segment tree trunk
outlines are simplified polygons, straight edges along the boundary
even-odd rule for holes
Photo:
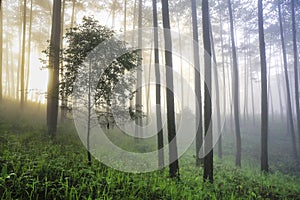
[[[88,165],[91,166],[91,161],[90,144],[90,138],[91,122],[91,108],[92,110],[91,101],[91,60],[89,64],[88,81],[88,114],[87,131],[87,153],[88,161]]]
[[[124,31],[123,29],[124,33],[124,42],[126,40],[126,36],[127,24],[127,0],[124,0],[124,18],[123,27]]]
[[[162,169],[164,165],[164,156],[163,145],[164,147],[163,135],[161,109],[161,89],[160,85],[161,81],[160,74],[159,60],[159,56],[158,29],[157,8],[157,2],[158,1],[154,0],[152,1],[153,5],[153,17],[154,37],[154,43],[155,63],[155,67],[156,87],[156,103],[157,107],[156,111],[157,119],[157,129],[158,133],[157,135],[158,155],[158,165],[159,169]]]
[[[60,43],[61,21],[61,0],[54,0],[53,5],[52,27],[51,34],[50,44],[49,67],[49,79],[47,95],[47,119],[48,133],[54,138],[56,134],[57,124],[58,108],[59,86],[59,65]]]
[[[26,33],[26,0],[24,0],[23,17],[23,21],[22,44],[22,50],[21,67],[21,77],[20,81],[21,91],[20,90],[21,94],[20,105],[22,110],[24,109],[25,97],[25,80],[24,82],[25,74],[25,51]]]
[[[219,90],[219,84],[217,67],[216,65],[214,68],[213,66],[213,71],[215,79],[214,78],[215,83],[215,87],[216,93],[215,91],[216,97],[216,103],[217,121],[217,130],[218,134],[220,134],[218,141],[218,157],[221,158],[222,158],[222,136],[220,132],[221,130],[221,126],[220,107]],[[217,64],[214,41],[212,31],[211,21],[209,17],[209,31],[211,42],[211,46],[213,61],[214,61],[213,65]]]
[[[167,109],[167,125],[168,131],[169,153],[169,173],[171,178],[180,178],[179,171],[178,159],[177,144],[176,131],[175,120],[174,99],[173,90],[174,86],[173,85],[173,74],[172,51],[172,43],[170,27],[169,12],[169,5],[168,0],[161,1],[162,5],[163,25],[164,30],[165,54],[166,76],[166,83],[167,89],[166,93]]]
[[[3,97],[2,96],[2,70],[3,62],[2,58],[3,54],[3,14],[2,5],[2,1],[0,1],[0,102],[1,102]]]
[[[60,112],[61,110],[60,122],[63,123],[65,119],[66,115],[67,101],[67,95],[65,93],[65,86],[63,85],[61,85],[61,107]],[[62,6],[61,23],[60,43],[60,49],[63,50],[63,40],[64,28],[64,24],[65,6],[65,0],[63,0]],[[63,57],[60,62],[60,79],[63,80],[64,74],[63,61]]]
[[[261,69],[261,170],[267,173],[269,169],[268,164],[268,105],[267,76],[266,56],[265,47],[264,31],[263,20],[263,9],[262,0],[258,0],[258,16],[259,38],[260,55]]]
[[[234,30],[233,19],[233,14],[232,9],[231,0],[228,0],[228,5],[230,21],[231,42],[232,49],[233,63],[233,94],[234,114],[235,129],[236,135],[236,148],[237,146],[236,153],[236,166],[240,167],[241,165],[241,136],[240,131],[239,112],[239,80],[237,56],[235,42]]]
[[[139,6],[138,13],[138,57],[139,58],[138,62],[137,77],[136,99],[136,112],[138,115],[136,118],[136,122],[135,135],[137,139],[142,133],[141,133],[142,119],[142,86],[142,61],[142,32],[141,27],[142,29],[142,0],[139,0],[138,5]]]
[[[194,55],[195,83],[195,89],[196,97],[195,102],[196,108],[195,106],[196,112],[196,131],[197,129],[196,136],[196,166],[200,166],[201,163],[200,154],[201,145],[203,144],[203,140],[202,121],[202,108],[201,89],[200,68],[199,51],[198,26],[197,13],[197,9],[196,0],[191,0],[192,17],[193,33],[193,51]]]
[[[75,8],[76,0],[72,0],[72,6],[71,21],[71,28],[75,27],[74,26],[75,16]]]
[[[283,28],[281,12],[281,8],[280,1],[278,1],[278,13],[280,28],[280,34],[281,38],[282,50],[284,66],[285,79],[286,83],[287,101],[287,110],[288,108],[287,114],[289,126],[288,126],[290,130],[292,138],[292,149],[294,158],[297,159],[298,157],[296,143],[296,138],[295,133],[293,120],[292,113],[291,97],[290,90],[289,79],[287,65],[288,65],[287,62],[286,50],[284,38]]]
[[[213,149],[212,142],[213,138],[212,131],[212,123],[211,119],[212,111],[212,105],[210,93],[212,88],[211,85],[211,44],[210,40],[209,9],[209,5],[208,0],[202,0],[202,12],[203,34],[203,41],[205,53],[204,55],[205,63],[205,91],[204,96],[205,94],[204,101],[204,117],[205,139],[205,144],[204,151],[205,155],[204,160],[204,169],[203,180],[205,181],[209,180],[212,184],[213,180]]]
[[[295,88],[295,97],[296,113],[298,132],[298,141],[300,147],[300,116],[299,97],[299,88],[298,69],[298,58],[297,39],[296,25],[295,8],[295,0],[291,0],[292,18],[292,24],[293,42],[293,47],[294,65],[294,70]]]
[[[26,77],[27,75],[26,80],[25,91],[26,93],[25,98],[25,102],[27,102],[29,91],[28,84],[29,86],[30,72],[30,64],[31,66],[30,62],[31,48],[31,38],[32,34],[31,36],[32,30],[32,21],[33,17],[32,14],[33,0],[31,0],[30,3],[30,15],[29,28],[28,37],[29,35],[28,40],[28,46],[27,50],[28,48],[27,57],[27,68]]]

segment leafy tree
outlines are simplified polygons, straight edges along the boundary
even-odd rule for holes
[[[80,72],[88,78],[88,73],[85,68],[84,62],[89,54],[97,48],[97,46],[103,42],[110,40],[112,44],[109,46],[105,46],[105,52],[99,48],[98,50],[104,53],[101,55],[97,54],[97,58],[93,62],[94,64],[98,62],[93,68],[92,74],[101,74],[101,77],[94,77],[93,81],[98,81],[95,90],[95,99],[93,100],[98,107],[111,108],[111,103],[114,96],[119,96],[118,100],[124,112],[126,101],[127,100],[132,97],[132,86],[135,81],[135,79],[129,71],[134,70],[137,66],[138,59],[136,51],[132,51],[127,48],[125,43],[113,37],[114,31],[109,29],[105,26],[99,25],[98,21],[90,17],[84,17],[82,24],[81,24],[69,29],[66,33],[65,38],[67,41],[68,46],[63,50],[64,72],[64,76],[61,83],[63,92],[68,96],[72,95],[74,88],[74,83],[77,77]],[[113,59],[113,63],[107,63],[110,57],[116,52],[121,52],[127,52],[117,58]],[[108,110],[105,112],[100,112],[106,116],[111,115]],[[81,78],[84,85],[84,77],[78,77]],[[108,64],[110,65],[106,68],[104,67]],[[121,84],[122,88],[119,87]]]

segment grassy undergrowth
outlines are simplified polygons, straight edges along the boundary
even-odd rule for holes
[[[181,177],[180,181],[168,179],[168,169],[156,172],[141,174],[133,174],[116,171],[94,160],[92,166],[88,166],[86,160],[86,152],[70,121],[59,127],[56,140],[51,140],[44,126],[44,114],[41,110],[37,111],[34,107],[26,110],[26,115],[21,114],[14,105],[5,105],[6,113],[0,112],[0,199],[194,199],[300,199],[300,177],[281,173],[276,170],[267,175],[260,173],[257,167],[246,166],[241,169],[236,168],[232,165],[234,158],[230,156],[224,156],[223,161],[215,160],[215,184],[203,183],[202,178],[202,168],[195,167],[192,149],[185,153],[179,162]]]

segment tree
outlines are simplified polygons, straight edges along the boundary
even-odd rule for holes
[[[33,13],[33,0],[30,0],[30,19],[29,23],[28,38],[28,43],[27,50],[28,48],[27,55],[27,72],[26,76],[27,76],[26,80],[25,91],[26,93],[25,98],[25,102],[26,102],[28,97],[29,91],[28,87],[29,83],[30,73],[30,63],[31,47],[32,30],[32,24],[33,16],[32,11]]]
[[[23,30],[22,35],[23,33],[22,40],[22,44],[21,67],[21,100],[21,109],[25,108],[24,107],[25,97],[25,79],[25,51],[26,33],[26,0],[24,0],[23,17]]]
[[[239,112],[239,83],[238,68],[237,55],[235,41],[234,29],[233,18],[233,14],[232,9],[231,0],[228,0],[228,6],[230,21],[231,42],[232,51],[233,67],[233,84],[232,88],[233,94],[234,114],[235,129],[236,137],[236,166],[241,166],[241,136],[240,131]]]
[[[202,0],[202,12],[203,34],[203,41],[205,53],[204,59],[205,63],[205,82],[204,105],[204,122],[205,136],[207,136],[205,142],[204,153],[205,151],[204,164],[204,172],[203,177],[204,181],[208,180],[213,183],[213,162],[212,131],[211,120],[212,110],[212,106],[210,92],[212,88],[211,85],[211,46],[210,37],[209,14],[209,5],[208,0]]]
[[[65,93],[64,88],[61,84],[61,115],[60,119],[61,123],[63,123],[66,117],[66,110],[68,101],[66,96]],[[62,6],[61,23],[61,29],[60,40],[61,44],[60,45],[60,49],[63,49],[63,41],[64,27],[65,9],[66,0],[63,0]],[[63,57],[60,61],[60,78],[62,79],[64,75],[63,64]]]
[[[83,17],[83,23],[76,26],[68,30],[65,35],[67,46],[63,49],[64,71],[64,76],[61,83],[64,87],[63,90],[66,96],[70,96],[73,94],[75,81],[79,72],[83,73],[87,78],[89,75],[88,70],[82,71],[84,66],[83,63],[90,52],[103,42],[107,40],[112,40],[114,35],[114,31],[107,28],[107,27],[99,25],[98,21],[90,17]],[[94,101],[97,106],[103,106],[104,109],[111,106],[110,104],[113,95],[117,95],[114,90],[114,87],[121,81],[125,88],[129,88],[135,80],[132,76],[130,79],[124,79],[123,77],[125,73],[136,68],[138,60],[137,51],[126,53],[112,62],[108,68],[104,69],[102,76],[97,79],[99,81],[96,88],[95,87],[96,92]],[[101,63],[105,63],[108,59],[103,56],[109,56],[109,52],[113,55],[114,51],[122,50],[126,48],[124,42],[114,39],[113,41],[115,46],[110,47],[109,51],[103,55]],[[92,74],[100,73],[102,69],[100,65],[96,65],[98,71],[92,71]],[[119,91],[120,95],[128,97],[127,92]],[[84,82],[82,83],[86,84],[88,83]]]
[[[267,71],[266,62],[265,43],[264,34],[263,15],[263,11],[262,0],[258,0],[258,16],[259,38],[260,55],[261,65],[261,170],[265,172],[268,172],[268,123],[268,101],[267,82]]]
[[[67,31],[65,37],[67,41],[67,46],[63,49],[64,71],[64,75],[61,84],[63,86],[61,92],[65,92],[66,97],[71,96],[80,102],[78,105],[84,107],[71,107],[78,110],[87,109],[86,116],[83,116],[84,123],[87,125],[87,150],[88,164],[91,165],[90,142],[90,132],[92,127],[95,126],[95,120],[98,122],[102,116],[107,118],[112,116],[111,109],[111,101],[118,99],[117,103],[122,112],[128,111],[126,102],[121,100],[129,100],[132,89],[135,80],[132,71],[137,68],[138,56],[136,51],[129,52],[124,42],[114,38],[114,32],[106,27],[99,25],[99,22],[90,17],[85,17],[82,23],[72,28]],[[111,56],[117,52],[128,52],[121,55],[120,57],[110,60]],[[107,41],[111,41],[110,46],[101,46]],[[92,116],[91,109],[95,109],[97,116]],[[76,93],[74,93],[74,85],[75,81],[77,84]],[[118,85],[122,85],[121,89]],[[85,61],[89,63],[87,65]],[[109,64],[107,68],[105,66]],[[86,91],[88,92],[86,96]]]
[[[53,138],[56,134],[57,126],[58,108],[59,88],[59,67],[60,63],[59,59],[60,55],[60,43],[61,21],[61,0],[53,0],[53,5],[52,26],[50,43],[49,56],[49,63],[48,67],[49,73],[49,80],[47,94],[47,122],[48,132]]]
[[[156,88],[156,105],[161,105],[161,89],[160,84],[161,80],[160,75],[159,63],[158,34],[158,28],[157,9],[157,2],[158,1],[154,0],[152,1],[153,7],[153,17],[154,37],[154,44],[155,68]],[[164,147],[163,140],[163,135],[161,109],[160,107],[157,107],[156,113],[157,117],[157,130],[159,131],[157,135],[158,155],[158,167],[161,168],[164,166],[164,156],[163,145]]]
[[[201,161],[200,156],[200,152],[201,146],[203,142],[202,121],[202,102],[201,97],[200,68],[199,51],[198,30],[197,13],[197,9],[196,0],[191,0],[192,17],[193,31],[193,45],[194,59],[195,79],[195,89],[196,97],[195,101],[197,106],[196,107],[196,126],[197,124],[196,131],[196,166],[200,166]]]
[[[173,69],[172,56],[172,44],[170,27],[169,10],[169,4],[168,0],[165,0],[160,3],[162,3],[162,7],[163,25],[164,31],[165,53],[166,75],[166,83],[167,89],[166,93],[167,109],[167,127],[168,131],[169,153],[169,174],[171,178],[180,178],[179,171],[178,157],[177,146],[176,130],[175,123],[175,112],[174,108],[173,81],[173,72],[172,67]]]
[[[142,29],[141,31],[142,25],[142,0],[139,0],[138,5],[139,5],[138,10],[138,49],[139,47],[138,53],[139,57],[138,64],[140,69],[137,69],[137,79],[136,98],[136,113],[142,115],[142,87],[141,89],[142,81]],[[139,134],[142,134],[140,126],[142,126],[142,122],[141,117],[136,117],[136,124],[135,135],[137,138]]]
[[[3,54],[3,14],[2,5],[2,1],[0,1],[0,53],[1,51],[0,56],[0,103],[2,100],[2,70],[3,62],[2,58]]]
[[[292,19],[292,29],[293,47],[294,65],[294,70],[295,88],[295,93],[296,113],[298,132],[298,137],[299,147],[300,145],[300,115],[299,94],[299,90],[298,65],[298,57],[297,38],[296,22],[295,11],[295,1],[297,0],[291,0]]]
[[[291,132],[292,140],[292,145],[293,155],[297,160],[298,154],[297,155],[296,139],[294,127],[293,119],[292,115],[292,111],[291,96],[289,80],[288,71],[288,67],[286,50],[284,36],[282,19],[281,12],[281,8],[280,1],[278,0],[278,19],[280,26],[280,33],[282,49],[282,53],[284,66],[285,82],[287,95],[287,108],[288,126]]]

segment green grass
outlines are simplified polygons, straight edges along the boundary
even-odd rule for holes
[[[214,184],[203,183],[202,178],[203,169],[195,167],[192,148],[179,159],[181,180],[177,181],[168,178],[168,169],[156,172],[141,174],[135,174],[120,172],[110,168],[93,159],[92,167],[87,165],[85,149],[77,135],[71,122],[59,126],[57,136],[54,141],[48,135],[44,123],[44,108],[37,109],[33,104],[26,109],[26,115],[20,113],[15,103],[7,103],[1,106],[1,110],[5,109],[5,114],[1,111],[0,118],[0,199],[129,199],[233,199],[300,199],[300,177],[282,173],[275,168],[267,175],[260,172],[257,163],[250,165],[254,158],[247,156],[243,161],[244,165],[242,169],[234,167],[234,158],[230,153],[230,148],[224,148],[226,154],[222,161],[215,159],[215,180]],[[131,140],[129,139],[123,145],[130,145]]]

